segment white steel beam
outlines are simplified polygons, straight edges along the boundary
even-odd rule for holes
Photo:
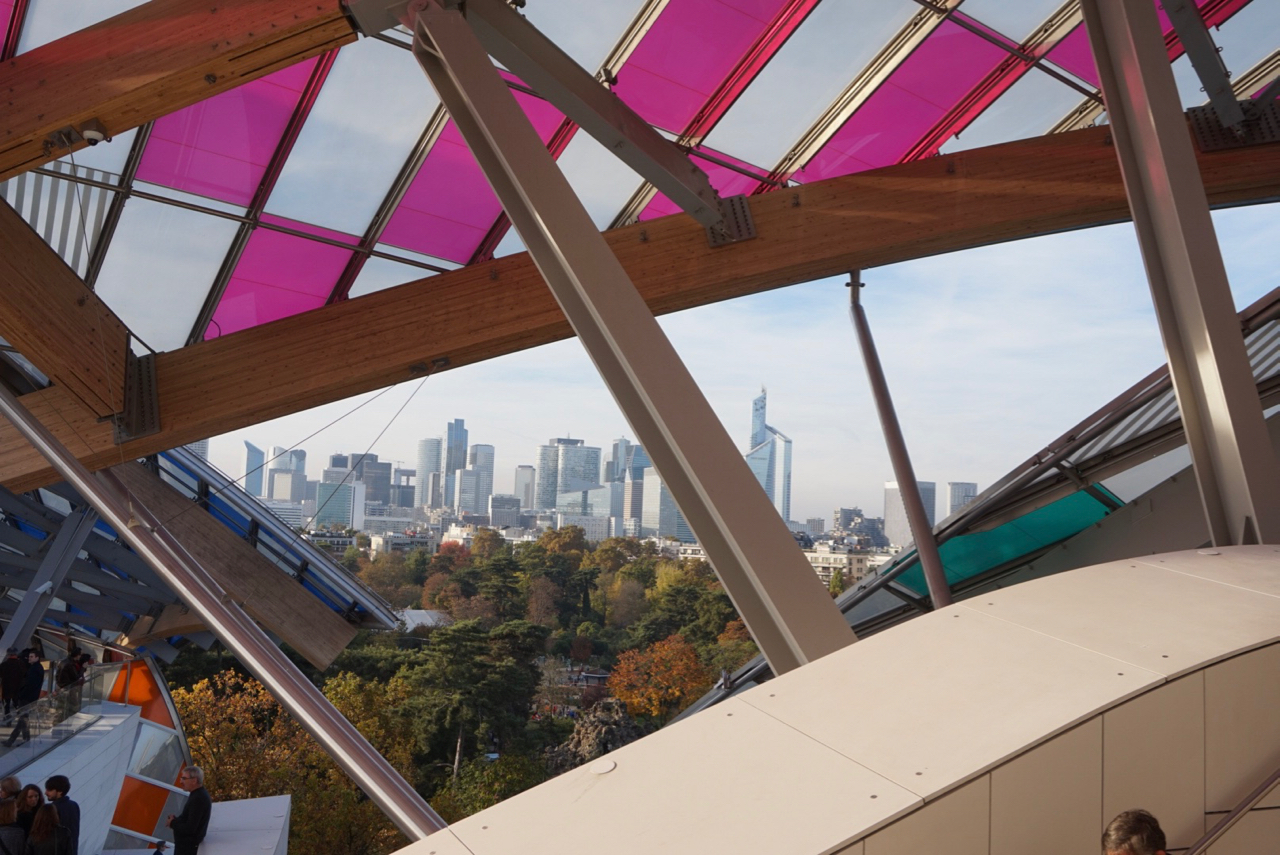
[[[1100,76],[1115,145],[1147,273],[1213,544],[1280,543],[1280,467],[1270,444],[1199,171],[1154,9],[1149,0],[1083,0],[1082,6]]]
[[[466,0],[465,17],[482,44],[489,53],[696,220],[711,229],[722,228],[725,220],[719,197],[707,177],[678,147],[663,137],[610,90],[502,0]]]
[[[0,640],[0,651],[25,644],[37,627],[66,577],[98,519],[97,513],[88,507],[70,513],[51,539],[37,569]]]
[[[671,344],[523,114],[465,19],[456,11],[428,1],[414,20],[414,52],[455,121],[551,290],[702,545],[728,593],[775,673],[783,673],[842,647],[855,638]]]

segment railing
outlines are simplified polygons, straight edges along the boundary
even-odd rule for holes
[[[1248,795],[1187,851],[1184,855],[1201,855],[1228,833],[1232,827],[1262,801],[1280,782],[1280,768],[1273,773]]]
[[[97,721],[98,716],[83,711],[107,700],[121,667],[119,662],[90,667],[82,684],[57,690],[28,705],[10,710],[0,716],[0,743],[0,775],[11,774]]]

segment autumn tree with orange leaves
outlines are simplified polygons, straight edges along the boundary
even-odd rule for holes
[[[646,649],[621,653],[608,682],[609,689],[614,696],[626,703],[630,714],[655,717],[664,722],[686,707],[708,690],[713,680],[710,671],[701,664],[696,649],[677,633],[655,643]]]

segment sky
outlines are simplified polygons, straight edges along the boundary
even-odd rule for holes
[[[975,481],[984,488],[1154,369],[1164,357],[1132,225],[1121,224],[960,252],[864,271],[863,300],[918,477],[939,482],[940,503],[946,481]],[[848,313],[848,289],[841,279],[827,279],[665,316],[659,320],[731,437],[744,451],[750,428],[751,400],[766,386],[769,397],[768,422],[793,439],[792,517],[830,519],[834,507],[858,506],[872,516],[882,515],[884,482],[893,477]],[[615,437],[634,435],[576,338],[400,385],[301,445],[308,453],[309,477],[316,478],[330,453],[366,451],[414,467],[418,439],[442,435],[448,420],[465,418],[470,441],[495,445],[495,492],[511,491],[515,466],[536,463],[536,447],[557,436],[571,436],[606,449]],[[1215,221],[1237,304],[1243,307],[1275,287],[1280,255],[1274,236],[1276,205],[1216,211]],[[376,394],[372,393],[211,439],[211,461],[235,478],[244,474],[244,440],[262,447],[291,446]]]

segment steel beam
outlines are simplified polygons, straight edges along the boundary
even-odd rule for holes
[[[0,640],[0,651],[15,647],[29,639],[64,581],[86,540],[91,534],[98,517],[96,512],[88,508],[83,508],[68,515],[60,528],[48,544],[40,563]]]
[[[1239,131],[1245,119],[1244,112],[1233,90],[1230,80],[1230,74],[1197,6],[1192,0],[1173,0],[1164,4],[1164,8],[1190,62],[1197,75],[1221,125]]]
[[[188,607],[201,616],[219,639],[324,748],[335,761],[410,839],[419,839],[446,826],[442,819],[283,653],[142,504],[129,496],[113,473],[105,471],[92,476],[76,459],[8,390],[0,387],[0,411],[21,431],[24,437],[51,461],[68,483],[81,494],[140,556],[149,563]]]
[[[502,0],[466,0],[466,20],[489,53],[701,224],[712,229],[722,228],[725,220],[719,197],[707,177],[679,148],[664,138],[610,90]]]
[[[1268,436],[1201,179],[1154,8],[1148,0],[1083,0],[1082,6],[1100,76],[1116,150],[1147,273],[1213,544],[1280,543],[1280,469]]]
[[[937,545],[928,518],[906,445],[860,297],[862,285],[856,272],[850,280],[850,314],[856,332],[895,476],[933,607],[937,609],[950,605],[952,598]]]
[[[428,1],[416,17],[414,51],[530,252],[532,258],[701,543],[727,592],[776,673],[783,673],[853,642],[853,635],[676,352],[529,123],[468,24],[458,12]]]

